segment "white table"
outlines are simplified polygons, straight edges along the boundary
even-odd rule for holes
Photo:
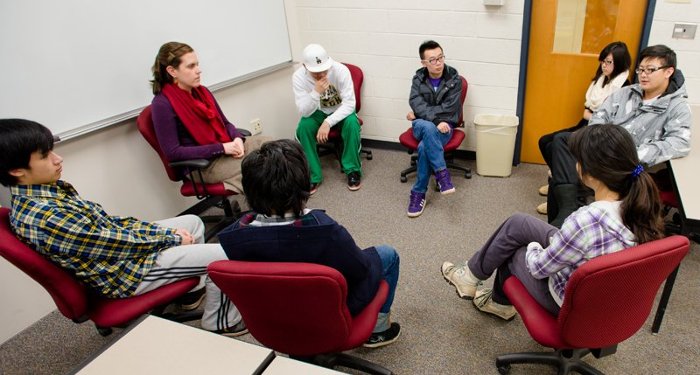
[[[148,316],[139,322],[135,322],[133,327],[100,354],[75,373],[81,375],[135,375],[139,374],[156,375],[231,374],[260,374],[275,357],[274,352],[269,349],[230,338],[179,323],[152,316]]]

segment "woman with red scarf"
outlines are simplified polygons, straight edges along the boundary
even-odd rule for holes
[[[169,42],[161,46],[152,68],[153,76],[152,85],[154,96],[152,103],[152,114],[156,136],[163,152],[169,161],[196,159],[208,159],[212,162],[202,173],[204,182],[209,183],[223,182],[228,190],[242,194],[241,175],[241,161],[248,152],[258,148],[267,138],[258,136],[246,138],[227,119],[210,91],[200,84],[201,72],[197,55],[189,45],[177,42]]]

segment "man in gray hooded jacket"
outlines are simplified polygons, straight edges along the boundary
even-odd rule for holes
[[[645,48],[640,54],[640,64],[635,71],[639,82],[625,87],[611,94],[592,116],[588,125],[611,124],[623,126],[632,136],[635,141],[640,161],[648,167],[676,158],[685,156],[690,152],[691,113],[687,98],[687,93],[681,71],[676,69],[676,53],[665,45],[656,45]],[[548,198],[548,214],[550,224],[559,227],[566,217],[578,208],[583,201],[575,160],[569,151],[567,142],[569,133],[561,133],[554,138],[550,186]]]

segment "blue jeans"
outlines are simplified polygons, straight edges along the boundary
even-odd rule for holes
[[[389,313],[393,302],[398,281],[400,260],[399,255],[393,247],[386,245],[374,246],[382,263],[382,273],[383,279],[389,284],[389,291],[385,302],[381,308],[375,328],[372,332],[381,332],[387,330],[390,325],[388,313]]]
[[[444,156],[444,146],[451,139],[453,130],[446,133],[441,133],[433,123],[422,119],[417,119],[412,122],[412,127],[414,136],[419,142],[417,153],[418,157],[417,162],[417,179],[411,190],[418,193],[426,193],[430,177],[433,172],[437,172],[446,168]]]

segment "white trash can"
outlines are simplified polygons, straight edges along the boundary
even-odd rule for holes
[[[476,134],[476,155],[477,173],[482,176],[486,176],[507,177],[511,175],[514,150],[518,124],[519,120],[517,116],[507,115],[477,114],[474,119]]]

